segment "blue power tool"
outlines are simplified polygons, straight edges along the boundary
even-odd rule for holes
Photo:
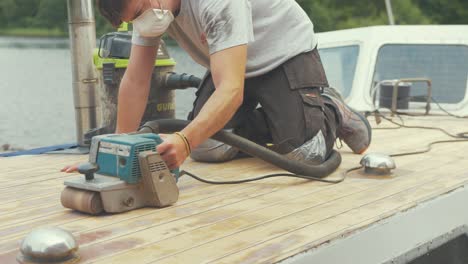
[[[178,201],[179,191],[176,184],[179,173],[178,169],[170,171],[156,150],[156,146],[163,141],[157,134],[143,134],[105,135],[93,137],[89,157],[89,162],[79,166],[79,170],[84,176],[65,181],[66,187],[62,193],[61,198],[62,205],[67,208],[95,215],[103,212],[118,213],[148,206],[155,207],[166,207]]]

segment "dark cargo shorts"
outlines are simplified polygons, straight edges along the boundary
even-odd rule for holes
[[[294,57],[268,73],[257,77],[245,79],[244,99],[242,104],[225,128],[232,129],[237,134],[262,145],[272,143],[274,150],[281,154],[286,154],[294,150],[316,135],[321,130],[325,137],[328,155],[334,146],[336,125],[337,123],[334,111],[330,108],[321,95],[321,87],[328,87],[328,82],[318,52],[314,50]],[[215,90],[211,75],[207,73],[197,92],[193,109],[188,118],[190,120],[197,116],[203,106]]]

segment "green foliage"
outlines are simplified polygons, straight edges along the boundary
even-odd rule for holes
[[[12,20],[13,22],[14,18],[14,14],[16,13],[17,4],[16,6],[15,0],[1,0],[0,3],[0,22],[3,26],[4,27],[9,27]]]
[[[415,2],[420,6],[422,10],[434,23],[445,24],[468,24],[468,0],[449,0],[451,1],[443,0],[416,0]]]
[[[64,31],[63,30],[55,29],[31,28],[10,28],[6,29],[0,29],[0,35],[9,36],[15,36],[34,37],[66,37],[66,35]]]
[[[7,35],[15,35],[13,34],[32,36],[66,36],[68,32],[67,13],[67,0],[0,0],[0,34]],[[98,35],[114,30],[99,14],[96,14],[96,22]],[[80,0],[71,0],[75,2]]]
[[[36,22],[36,27],[43,27],[51,29],[60,29],[64,31],[67,29],[66,18],[67,10],[66,1],[60,0],[62,1],[52,0],[39,0],[38,10],[34,18]]]
[[[66,0],[0,0],[0,34],[16,34],[25,34],[29,32],[34,35],[39,35],[42,31],[47,36],[64,35],[68,34]],[[313,20],[316,32],[367,26],[389,24],[384,0],[296,0]],[[392,0],[396,23],[401,24],[468,24],[468,0]],[[102,16],[96,14],[96,30],[98,36],[114,30]]]
[[[376,1],[372,0],[345,1],[347,0],[297,0],[301,6],[309,15],[314,22],[316,31],[320,32],[325,31],[375,25],[383,25],[388,24],[388,19],[386,11],[385,0]],[[397,24],[427,24],[432,21],[425,15],[422,12],[419,5],[415,1],[407,0],[392,0],[393,9],[395,14],[395,19]]]

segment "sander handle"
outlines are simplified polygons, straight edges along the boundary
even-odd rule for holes
[[[80,164],[78,167],[78,172],[85,175],[86,181],[90,181],[94,179],[94,173],[98,171],[99,169],[99,168],[98,164],[94,163],[87,162],[87,163]]]

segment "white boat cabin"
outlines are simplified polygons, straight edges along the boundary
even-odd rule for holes
[[[420,25],[416,26],[377,26],[329,32],[318,34],[320,54],[331,86],[340,90],[350,105],[358,110],[365,111],[370,111],[374,108],[371,96],[372,89],[381,81],[411,78],[426,78],[432,80],[432,95],[433,101],[431,114],[442,113],[434,102],[440,103],[443,108],[457,115],[468,115],[468,25]],[[420,98],[427,95],[427,83],[412,83],[409,108],[416,111],[425,107],[425,102]]]

